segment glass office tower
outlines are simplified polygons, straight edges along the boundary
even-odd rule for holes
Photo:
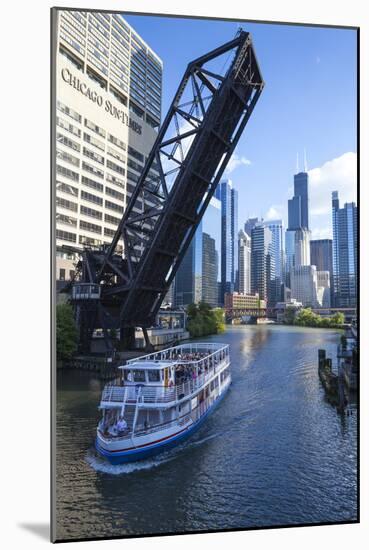
[[[238,193],[234,188],[231,180],[225,180],[219,183],[216,192],[216,197],[221,201],[221,281],[219,297],[221,303],[224,304],[224,294],[227,292],[234,292],[237,282],[238,260]]]
[[[332,192],[332,218],[333,240],[332,254],[333,258],[333,295],[335,307],[356,307],[357,303],[357,208],[354,202],[345,204],[343,208],[340,208],[339,203],[338,191]]]

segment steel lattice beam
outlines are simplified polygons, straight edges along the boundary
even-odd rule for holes
[[[81,265],[82,281],[100,284],[101,289],[101,307],[116,316],[119,327],[148,326],[153,324],[156,314],[177,270],[261,93],[264,85],[249,33],[240,31],[233,40],[193,61],[188,65],[141,175],[110,245],[98,251],[86,251]],[[213,67],[226,53],[230,60],[222,72]],[[118,252],[118,247],[123,245],[123,255]]]

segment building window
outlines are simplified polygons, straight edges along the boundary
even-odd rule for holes
[[[64,151],[57,149],[56,154],[57,159],[59,159],[69,163],[76,167],[80,167],[80,160],[76,157]]]
[[[57,229],[56,232],[56,238],[70,242],[76,242],[76,234],[72,233]]]
[[[144,110],[143,110],[138,107],[133,103],[130,101],[129,107],[132,112],[137,116],[142,119],[144,118]]]
[[[82,168],[87,171],[91,173],[96,176],[101,177],[99,178],[104,178],[104,172],[101,170],[83,161],[82,164]]]
[[[109,155],[123,163],[125,163],[126,159],[126,156],[122,154],[111,147],[109,145],[107,151]]]
[[[127,163],[128,166],[133,169],[141,173],[143,169],[143,166],[140,164],[134,161],[130,158],[128,158]]]
[[[80,123],[82,119],[81,115],[60,101],[58,99],[57,104],[57,109],[59,110],[74,120]]]
[[[124,212],[124,208],[123,207],[111,202],[107,200],[105,200],[105,208],[107,208],[113,210],[117,212],[122,213]]]
[[[106,133],[105,130],[100,127],[93,122],[85,118],[85,126],[99,135],[104,138],[106,137]]]
[[[103,188],[104,189],[102,184],[95,181],[85,176],[82,176],[82,184],[89,187],[97,190],[101,192],[103,192]]]
[[[74,212],[77,212],[78,208],[78,204],[60,197],[56,197],[56,205],[62,208],[70,210]]]
[[[59,127],[69,132],[78,137],[82,136],[81,135],[81,130],[76,127],[70,123],[59,117],[56,117],[56,122]]]
[[[91,202],[92,202],[101,206],[102,206],[103,202],[103,199],[97,196],[90,193],[84,192],[86,191],[81,191],[81,199]]]
[[[80,208],[80,213],[86,216],[88,216],[97,219],[102,220],[102,213],[91,208],[81,205]]]
[[[113,225],[117,225],[119,224],[121,220],[120,219],[115,217],[108,214],[105,214],[104,217],[105,222],[110,223]]]
[[[105,227],[104,230],[104,236],[111,237],[113,237],[115,234],[115,230],[110,229],[110,228]]]
[[[79,238],[79,244],[85,245],[96,246],[100,246],[102,243],[102,241],[98,239],[91,238],[84,235],[80,235]]]
[[[59,273],[59,280],[64,281],[65,279],[65,270],[64,268],[60,268]]]
[[[139,181],[139,176],[136,175],[129,171],[127,171],[127,178],[128,178],[136,183]]]
[[[74,218],[73,217],[58,213],[56,213],[56,220],[57,224],[61,224],[70,226],[75,227],[77,227],[77,220]]]
[[[124,194],[121,193],[117,191],[106,186],[105,189],[105,193],[110,196],[119,200],[124,201]]]
[[[102,230],[101,226],[87,222],[83,220],[80,220],[79,226],[81,227],[79,228],[87,231],[96,233],[101,234]]]
[[[103,151],[105,150],[105,144],[101,141],[86,133],[83,134],[84,141],[85,141],[90,144]]]
[[[70,184],[65,183],[63,182],[57,181],[56,183],[56,187],[57,191],[60,191],[64,193],[69,194],[77,198],[78,198],[78,189]]]
[[[126,144],[122,141],[111,134],[108,134],[108,141],[110,141],[112,143],[125,151],[126,151]]]
[[[79,179],[79,174],[69,169],[59,165],[57,165],[57,172],[65,177],[70,179],[74,181],[78,181]]]
[[[104,164],[104,157],[90,150],[85,147],[83,147],[83,154],[90,159],[101,164]]]
[[[124,189],[124,180],[121,179],[109,173],[106,173],[106,181],[114,184],[120,187],[123,187]]]
[[[113,170],[124,176],[125,174],[125,170],[124,168],[109,160],[107,160],[106,166],[112,170]]]
[[[63,135],[64,134],[57,133],[57,142],[67,147],[68,147],[77,152],[80,152],[80,145],[74,141]]]

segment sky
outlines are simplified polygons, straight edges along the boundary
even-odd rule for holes
[[[266,219],[282,218],[287,228],[287,200],[293,196],[293,176],[297,170],[297,153],[299,157],[299,171],[303,169],[304,150],[306,150],[307,168],[309,172],[310,224],[313,238],[331,238],[331,191],[338,190],[341,203],[356,201],[356,154],[357,150],[356,103],[356,30],[300,26],[161,17],[123,15],[126,19],[163,61],[163,92],[162,113],[163,119],[189,61],[232,39],[240,26],[251,33],[265,87],[251,116],[225,173],[239,193],[239,224],[241,228],[248,217],[262,217]]]

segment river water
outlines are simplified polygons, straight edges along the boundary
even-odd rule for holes
[[[317,362],[318,348],[325,348],[332,357],[340,335],[330,330],[265,325],[228,327],[223,335],[200,339],[230,343],[233,383],[229,392],[198,432],[178,447],[155,458],[127,465],[111,466],[96,455],[92,444],[99,415],[97,410],[102,383],[92,377],[91,373],[65,370],[58,372],[57,412],[57,539],[64,539],[242,528],[355,520],[357,516],[357,444],[356,440],[357,424],[356,410],[352,416],[341,418],[326,401],[318,376]]]

